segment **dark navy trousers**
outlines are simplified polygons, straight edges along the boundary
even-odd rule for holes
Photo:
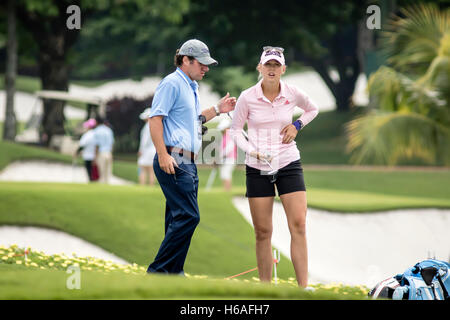
[[[193,233],[200,220],[199,210],[197,201],[198,191],[198,177],[196,164],[192,161],[185,158],[177,154],[171,154],[177,162],[179,167],[175,169],[176,173],[173,175],[165,173],[159,166],[158,156],[156,155],[154,159],[154,171],[160,186],[166,199],[165,218],[165,237],[154,260],[149,266],[147,270],[148,273],[163,273],[184,274],[184,265]]]

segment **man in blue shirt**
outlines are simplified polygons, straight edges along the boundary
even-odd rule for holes
[[[157,153],[154,159],[154,171],[166,199],[165,220],[165,237],[154,260],[148,268],[147,272],[184,274],[184,264],[193,233],[200,220],[197,198],[198,190],[198,178],[195,158],[201,147],[202,137],[202,124],[219,115],[233,110],[236,103],[236,98],[227,95],[220,99],[217,105],[201,111],[198,93],[198,81],[202,79],[209,70],[209,65],[217,65],[217,61],[211,58],[208,47],[201,41],[193,39],[186,42],[177,51],[174,60],[177,70],[165,77],[160,83],[155,93],[149,118],[151,135]]]

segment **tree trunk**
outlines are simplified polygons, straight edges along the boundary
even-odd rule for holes
[[[352,98],[353,94],[355,88],[356,80],[352,81],[342,81],[342,79],[338,86],[339,88],[335,97],[336,101],[336,110],[340,112],[344,112],[349,110],[352,105],[353,107],[353,102]]]
[[[31,33],[39,47],[39,72],[43,90],[51,90],[68,91],[68,85],[69,67],[65,61],[67,53],[70,48],[75,42],[80,33],[78,29],[68,29],[66,23],[68,16],[66,12],[68,6],[72,4],[80,6],[80,0],[67,1],[57,0],[50,1],[58,11],[57,15],[49,16],[43,13],[28,10],[28,8],[22,4],[17,7],[17,13],[20,20]],[[64,113],[64,102],[55,100],[45,100],[43,108],[43,119],[40,130],[42,143],[49,144],[53,135],[65,134],[64,125],[65,120]],[[93,12],[88,9],[83,11],[84,17]]]
[[[39,55],[40,75],[43,90],[47,90],[68,91],[68,67],[65,61],[65,54],[55,54],[55,51],[49,52],[41,50]],[[41,131],[41,141],[48,145],[54,135],[64,135],[65,132],[64,127],[65,120],[64,111],[65,102],[51,99],[51,100],[44,99],[42,124]],[[56,46],[58,41],[64,41],[58,37],[50,37],[47,41],[55,41]]]
[[[336,100],[337,111],[348,111],[353,104],[352,98],[360,71],[360,62],[358,56],[358,26],[356,23],[351,26],[342,29],[333,38],[330,44],[330,51],[334,61],[333,65],[335,65],[339,76],[339,83],[337,83],[337,88],[335,96]]]
[[[314,69],[322,78],[334,97],[336,102],[336,110],[340,112],[348,111],[353,104],[352,98],[358,77],[361,69],[357,49],[357,30],[354,26],[343,30],[331,38],[328,44],[329,54],[318,59],[309,57],[299,52],[294,53],[297,60],[304,61]],[[333,80],[329,73],[331,68],[335,68],[339,75],[338,81]]]
[[[16,25],[15,7],[14,4],[15,0],[8,0],[7,8],[8,22],[7,57],[5,82],[6,92],[6,100],[5,117],[3,135],[3,139],[6,140],[14,141],[17,132],[16,119],[14,109],[15,82],[17,70],[17,48]]]

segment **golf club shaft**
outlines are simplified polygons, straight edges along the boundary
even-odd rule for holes
[[[188,172],[188,171],[183,169],[178,166],[176,166],[176,168],[192,176],[193,177],[195,177],[195,175],[190,172]]]

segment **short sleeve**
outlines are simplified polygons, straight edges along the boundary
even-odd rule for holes
[[[178,95],[178,88],[172,83],[168,81],[162,81],[158,86],[154,95],[152,103],[151,112],[149,116],[150,118],[156,116],[167,116],[174,105],[176,98]]]

